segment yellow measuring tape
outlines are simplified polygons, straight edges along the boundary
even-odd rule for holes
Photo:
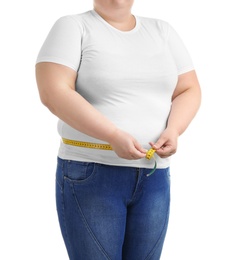
[[[63,143],[69,145],[81,147],[93,149],[108,150],[113,150],[111,146],[112,145],[106,144],[95,143],[79,141],[67,139],[66,138],[62,138]],[[155,172],[157,165],[154,155],[156,150],[155,150],[152,148],[147,151],[146,156],[145,158],[149,160],[153,158],[155,160],[155,164],[153,169],[152,170],[147,176],[149,176]]]
[[[64,138],[62,138],[64,144],[75,146],[81,147],[94,149],[109,150],[113,150],[111,146],[109,144],[105,144],[95,143],[87,142],[72,140]]]

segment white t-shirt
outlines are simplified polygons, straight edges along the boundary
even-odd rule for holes
[[[57,20],[47,37],[38,55],[37,62],[53,62],[67,66],[78,72],[76,84],[76,91],[108,118],[119,128],[131,134],[146,149],[150,148],[149,141],[156,142],[166,125],[171,106],[171,98],[177,82],[178,75],[194,69],[191,59],[182,41],[172,27],[167,23],[161,20],[141,17],[136,16],[136,27],[129,31],[120,31],[109,24],[93,10],[81,14],[64,16]],[[145,159],[135,160],[128,160],[120,158],[112,151],[100,150],[71,146],[61,142],[58,156],[63,159],[101,163],[112,165],[153,168],[153,161]],[[103,141],[95,139],[72,128],[63,121],[59,120],[58,129],[60,136],[68,139],[98,143],[103,143]],[[164,168],[169,166],[170,162],[169,158],[163,159],[156,156],[158,168]]]

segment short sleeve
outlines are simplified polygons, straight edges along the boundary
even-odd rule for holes
[[[77,22],[72,16],[65,16],[58,19],[53,26],[48,35],[39,52],[36,63],[43,62],[52,62],[64,65],[69,67],[76,71],[78,70],[80,64],[81,56],[81,26]]]
[[[184,44],[182,40],[177,33],[173,28],[173,27],[169,25],[168,36],[168,45],[171,53],[173,57],[176,64],[177,70],[179,75],[192,70],[194,69],[194,66],[191,58],[189,53]]]

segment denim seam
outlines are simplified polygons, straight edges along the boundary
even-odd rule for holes
[[[138,177],[134,192],[130,200],[128,201],[127,206],[129,206],[134,203],[135,200],[138,192],[140,188],[142,181],[143,181],[141,177],[142,177],[139,167],[138,169],[137,167],[138,171]]]
[[[60,183],[56,177],[56,182],[59,187],[61,191],[62,193],[63,191],[63,189]]]
[[[62,216],[64,225],[64,229],[66,240],[66,241],[68,244],[68,248],[70,248],[71,250],[71,252],[67,252],[70,254],[70,260],[72,257],[72,251],[71,243],[69,239],[66,223],[65,210],[64,195],[64,187],[62,187],[61,191],[62,197],[61,201],[62,207]],[[64,176],[64,163],[62,166],[62,176]],[[64,181],[63,184],[64,186]]]
[[[167,225],[168,218],[170,209],[170,202],[168,206],[168,211],[166,215],[165,222],[165,223],[161,232],[160,236],[157,241],[153,248],[144,260],[148,260],[151,259],[151,258],[153,255],[155,251],[158,247],[158,244],[160,240],[162,237],[164,231]]]
[[[94,233],[90,227],[81,208],[81,207],[76,197],[75,192],[74,186],[72,183],[73,194],[81,215],[82,220],[88,232],[92,238],[95,243],[97,247],[105,258],[109,260],[111,260],[111,258],[110,258],[105,250],[96,237]]]

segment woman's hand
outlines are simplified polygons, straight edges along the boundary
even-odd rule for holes
[[[167,128],[161,135],[157,142],[156,143],[150,142],[150,144],[152,147],[152,148],[156,150],[156,154],[162,158],[166,158],[176,153],[177,147],[178,138],[179,134],[175,130]]]
[[[131,135],[119,129],[116,129],[111,136],[109,142],[116,154],[121,158],[132,160],[140,159],[145,157],[146,155],[147,150],[143,148],[142,147]]]

